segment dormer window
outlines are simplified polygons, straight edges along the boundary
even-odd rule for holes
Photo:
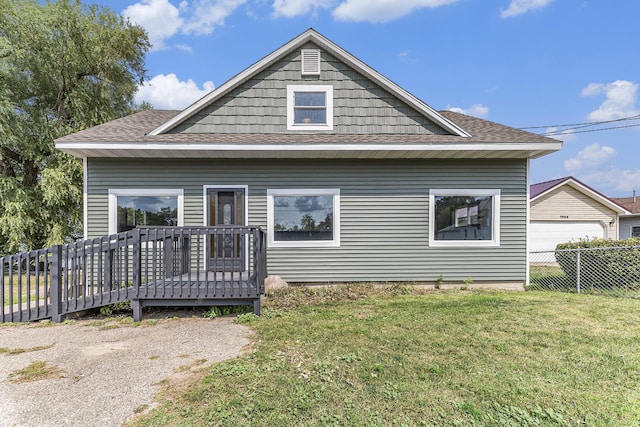
[[[287,88],[287,130],[333,130],[333,87],[329,85],[289,85]]]

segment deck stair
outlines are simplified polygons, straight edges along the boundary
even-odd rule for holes
[[[56,322],[62,322],[67,314],[111,305],[126,300],[131,301],[134,320],[140,321],[143,306],[184,306],[253,305],[254,313],[259,314],[261,297],[264,293],[264,283],[267,275],[265,233],[258,226],[218,226],[214,227],[159,227],[137,228],[121,233],[0,257],[0,297],[4,303],[0,307],[0,322],[26,322],[50,318]]]

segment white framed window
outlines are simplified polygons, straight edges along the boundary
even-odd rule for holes
[[[287,85],[287,130],[333,130],[333,87],[330,85]]]
[[[140,226],[183,226],[183,217],[184,197],[182,189],[109,189],[109,234],[130,230]]]
[[[268,243],[270,247],[340,247],[340,189],[267,189],[267,213]]]
[[[632,226],[631,228],[631,232],[630,236],[633,238],[640,238],[640,226]]]
[[[481,190],[459,189],[432,189],[429,193],[429,240],[430,246],[500,246],[500,190],[493,189]]]

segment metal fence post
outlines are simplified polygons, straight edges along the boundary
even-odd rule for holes
[[[577,293],[580,293],[580,251],[578,248],[577,252],[576,263],[576,289]]]

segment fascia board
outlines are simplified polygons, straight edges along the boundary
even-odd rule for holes
[[[151,131],[148,135],[159,135],[171,129],[218,99],[243,82],[285,56],[298,47],[310,41],[317,44],[393,94],[423,114],[428,118],[458,136],[465,137],[472,136],[459,126],[444,117],[428,105],[340,47],[314,30],[310,29],[252,65],[205,96],[162,125]]]
[[[530,203],[552,192],[565,185],[568,185],[580,192],[597,201],[601,204],[621,215],[626,215],[631,212],[610,200],[604,196],[580,183],[571,178],[569,178],[546,190],[530,200]]]
[[[254,151],[258,152],[279,151],[301,152],[326,151],[346,152],[351,151],[355,152],[374,151],[386,152],[403,151],[407,152],[412,151],[528,151],[532,152],[541,151],[553,152],[559,150],[561,143],[557,146],[545,143],[534,143],[528,144],[524,143],[462,144],[443,143],[433,144],[426,143],[422,144],[218,144],[196,143],[149,143],[111,142],[107,143],[101,142],[58,142],[55,147],[62,151],[89,150],[126,150],[151,151],[155,150],[162,151],[232,151],[249,152]]]
[[[320,34],[315,33],[313,39],[314,42],[323,47],[343,61],[396,96],[422,113],[428,118],[444,127],[444,128],[461,137],[468,137],[472,136],[459,126],[444,117],[431,107],[383,75],[342,48]]]
[[[604,205],[610,209],[615,211],[619,214],[625,215],[630,212],[626,209],[607,198],[599,193],[572,179],[567,180],[563,184],[567,184],[579,191],[595,200]]]

